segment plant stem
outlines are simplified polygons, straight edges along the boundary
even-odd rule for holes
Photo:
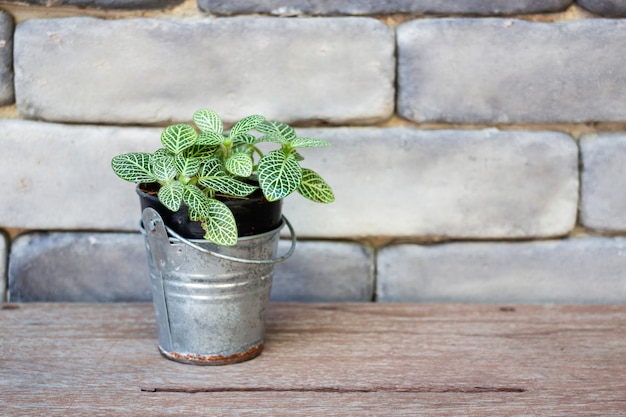
[[[257,153],[260,156],[258,157],[263,157],[264,155],[262,151],[256,146],[254,145],[249,145],[252,147],[253,151]]]

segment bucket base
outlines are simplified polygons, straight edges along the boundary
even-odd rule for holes
[[[261,354],[264,344],[263,340],[261,342],[242,352],[227,356],[221,355],[200,355],[187,353],[183,354],[176,352],[168,352],[159,345],[159,350],[162,355],[168,359],[182,363],[197,365],[226,365],[246,361],[254,358]]]

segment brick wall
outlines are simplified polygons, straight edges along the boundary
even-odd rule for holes
[[[133,186],[116,178],[110,170],[110,157],[123,152],[155,149],[162,125],[188,121],[195,108],[213,107],[229,121],[254,113],[296,124],[300,134],[331,140],[336,146],[307,152],[308,165],[320,172],[335,189],[336,202],[328,206],[314,205],[295,195],[285,202],[285,211],[302,239],[295,256],[276,268],[273,299],[308,301],[626,302],[626,106],[626,2],[618,0],[496,0],[414,1],[202,0],[61,0],[50,6],[38,0],[4,1],[0,7],[0,155],[0,272],[0,290],[8,289],[12,300],[82,300],[117,301],[150,299],[143,240],[137,232],[139,209]]]

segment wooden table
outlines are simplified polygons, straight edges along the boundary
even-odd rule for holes
[[[4,304],[0,310],[0,415],[13,416],[114,416],[166,415],[193,416],[244,415],[334,416],[338,415],[517,416],[626,416],[626,306],[560,305],[368,304],[271,304],[265,350],[261,356],[249,362],[219,367],[203,367],[176,363],[161,357],[157,350],[156,333],[152,304],[34,304]]]

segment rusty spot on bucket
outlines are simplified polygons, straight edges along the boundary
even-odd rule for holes
[[[253,346],[245,351],[228,356],[222,355],[205,355],[191,354],[187,353],[183,354],[176,352],[168,352],[159,347],[161,354],[167,358],[174,361],[197,365],[223,365],[241,362],[252,359],[259,355],[263,348],[263,341],[258,344]]]

